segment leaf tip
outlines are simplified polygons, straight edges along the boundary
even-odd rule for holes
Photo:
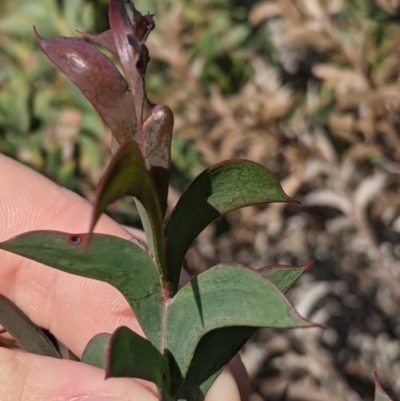
[[[289,200],[288,201],[289,203],[296,204],[301,204],[301,202],[293,198],[289,197],[288,198]]]
[[[92,226],[86,236],[85,240],[84,241],[84,252],[85,254],[88,253],[90,247],[93,234],[93,229]]]
[[[318,257],[316,258],[315,258],[311,260],[303,265],[306,270],[307,270],[314,266],[315,264],[319,259]]]
[[[88,35],[84,32],[78,29],[75,29],[75,33],[76,31],[77,33],[85,38],[86,38],[86,35]]]
[[[376,371],[373,372],[374,379],[375,391],[378,392],[384,393],[386,396],[386,393],[382,386],[380,382],[379,377]]]
[[[307,324],[303,327],[306,328],[310,328],[327,329],[328,327],[326,325],[319,323],[314,322],[306,318],[302,317],[301,316],[302,320]]]
[[[35,25],[33,25],[33,31],[36,39],[39,43],[40,45],[41,43],[43,40],[43,39],[38,32]]]
[[[85,238],[84,247],[84,251],[86,254],[89,250],[91,242],[93,236],[93,232],[97,219],[95,212],[93,212],[92,215],[89,227],[87,234]],[[96,210],[95,208],[94,211]]]
[[[304,326],[300,326],[299,328],[314,328],[325,329],[329,328],[326,325],[319,323],[314,322],[300,315],[299,312],[298,313],[296,309],[296,314],[298,315],[302,322],[304,322]]]

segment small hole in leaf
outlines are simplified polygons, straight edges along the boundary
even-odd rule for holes
[[[69,239],[69,243],[73,245],[77,245],[81,243],[81,237],[78,235],[71,235]]]

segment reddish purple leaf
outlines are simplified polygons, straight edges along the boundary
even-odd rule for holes
[[[145,150],[146,158],[150,166],[150,172],[155,182],[159,197],[163,216],[166,210],[169,180],[169,172],[171,161],[171,144],[173,125],[173,113],[167,106],[159,104],[153,107],[151,116],[147,119],[144,125]]]
[[[60,70],[76,85],[95,108],[120,144],[130,139],[137,140],[137,121],[133,112],[134,108],[133,99],[126,81],[108,57],[92,45],[80,39],[59,37],[46,40],[40,37],[35,28],[35,35],[42,50],[50,60]]]
[[[89,34],[82,31],[77,30],[77,32],[85,38],[89,40],[102,46],[103,47],[116,57],[118,58],[119,57],[117,49],[115,45],[114,38],[111,30],[110,29],[108,30],[103,32],[99,34]]]
[[[138,135],[139,137],[138,144],[143,153],[142,122],[142,117],[145,94],[144,83],[143,77],[148,60],[148,52],[144,45],[144,42],[148,34],[154,26],[151,17],[147,16],[144,17],[134,9],[134,18],[133,25],[128,16],[124,5],[121,0],[111,0],[109,7],[109,20],[110,26],[119,58],[126,76],[129,80],[134,100],[134,107],[136,118],[138,122]],[[140,64],[140,71],[137,69]]]
[[[134,34],[133,26],[128,16],[124,4],[119,0],[111,0],[109,7],[109,22],[117,52],[126,76],[130,78],[136,73],[136,65],[139,55],[137,49],[134,49],[129,43],[128,36],[133,36]],[[133,84],[132,87],[137,88]]]

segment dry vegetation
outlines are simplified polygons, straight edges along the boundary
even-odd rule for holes
[[[149,71],[149,89],[158,101],[166,103],[176,112],[174,160],[179,174],[170,196],[170,206],[175,203],[183,181],[194,176],[201,167],[227,158],[247,158],[265,165],[280,179],[287,193],[302,202],[301,206],[280,204],[259,208],[249,208],[233,213],[204,232],[188,256],[188,269],[201,270],[220,261],[241,263],[257,267],[276,263],[301,264],[318,257],[317,263],[292,291],[290,297],[303,315],[328,327],[324,330],[260,331],[242,352],[253,383],[252,401],[267,400],[342,401],[373,400],[373,370],[377,371],[385,388],[393,395],[400,394],[400,131],[400,0],[357,1],[343,0],[273,0],[256,3],[250,7],[239,6],[228,9],[223,2],[198,2],[171,1],[158,2],[156,13],[157,28],[148,41],[154,67]],[[86,155],[80,163],[84,183],[79,185],[81,192],[88,193],[98,176],[98,166]],[[72,111],[74,117],[62,121],[73,121],[75,129],[64,141],[74,142],[82,126],[82,112]],[[73,160],[73,152],[64,146],[64,159]],[[140,1],[138,7],[143,10],[150,7]]]
[[[184,22],[185,9],[182,3],[177,3],[162,11],[163,18],[150,42],[153,58],[163,61],[168,67],[166,73],[171,84],[164,98],[177,111],[176,134],[191,139],[207,165],[227,158],[246,157],[264,164],[280,177],[287,193],[301,201],[303,206],[273,205],[267,208],[253,208],[234,213],[202,235],[188,261],[191,268],[205,267],[222,260],[259,266],[277,263],[303,263],[315,257],[320,258],[309,275],[299,282],[291,296],[300,311],[308,317],[327,326],[325,331],[313,330],[285,332],[261,330],[244,351],[244,360],[249,366],[254,388],[252,400],[369,400],[373,395],[372,372],[377,370],[386,386],[395,394],[400,394],[400,244],[400,187],[400,84],[399,27],[397,21],[400,3],[395,1],[378,1],[375,6],[352,5],[344,1],[303,1],[277,0],[257,3],[250,10],[249,21],[274,49],[268,56],[251,48],[239,47],[230,55],[245,61],[252,70],[251,77],[241,84],[238,92],[227,94],[216,84],[210,84],[206,92],[199,78],[206,63],[201,54],[191,57],[186,48],[197,38]],[[219,48],[229,47],[229,31],[220,37]]]

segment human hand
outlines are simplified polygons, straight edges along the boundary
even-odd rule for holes
[[[0,292],[17,305],[36,324],[49,330],[61,342],[76,355],[80,356],[91,337],[100,332],[112,332],[121,325],[127,326],[139,333],[143,334],[129,306],[123,297],[116,289],[105,283],[71,275],[4,251],[0,251],[1,268]],[[118,401],[157,401],[153,385],[141,380],[113,378],[105,380],[103,370],[78,362],[44,357],[19,351],[0,348],[0,400],[19,401],[39,400],[44,401]],[[27,231],[45,229],[79,233],[87,231],[92,207],[87,201],[13,160],[0,155],[0,242]],[[238,401],[243,398],[248,386],[247,378],[236,360],[237,370],[235,376],[242,384],[238,386],[228,368],[221,374],[207,395],[206,401]],[[133,236],[107,216],[103,216],[96,227],[96,231],[129,239]]]

